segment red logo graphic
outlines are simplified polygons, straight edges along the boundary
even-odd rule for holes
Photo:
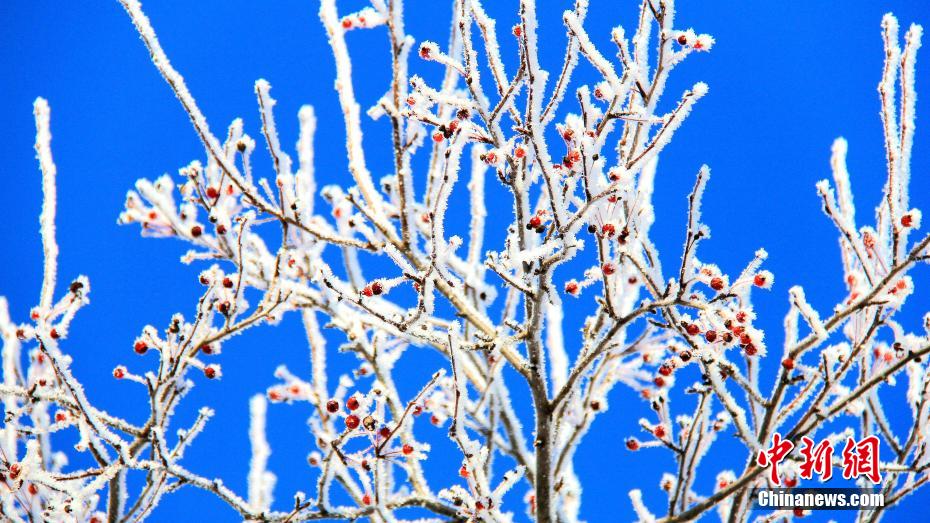
[[[857,441],[851,437],[847,438],[842,453],[843,479],[855,479],[864,476],[875,484],[881,483],[879,460],[879,439],[873,435]],[[821,481],[826,482],[833,476],[832,461],[834,451],[828,439],[823,439],[818,443],[806,436],[801,438],[802,445],[799,450],[805,461],[800,466],[800,478],[813,479],[815,473]],[[772,438],[772,445],[767,449],[759,450],[756,461],[761,467],[769,468],[771,482],[776,485],[782,484],[778,465],[795,449],[794,443],[783,438],[777,431]]]
[[[877,484],[881,482],[879,471],[879,460],[878,456],[879,448],[879,441],[877,437],[873,435],[856,442],[850,436],[847,440],[842,453],[843,463],[843,477],[847,479],[856,478],[863,476],[868,477],[873,483]]]

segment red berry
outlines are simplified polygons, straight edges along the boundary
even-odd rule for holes
[[[404,455],[409,455],[413,453],[414,452],[414,448],[410,445],[408,444],[404,444],[402,448],[402,451]]]
[[[744,350],[746,355],[751,356],[757,354],[757,348],[752,343],[748,343],[750,344],[745,345]]]
[[[665,385],[665,381],[662,376],[658,376],[654,378],[654,384],[658,387],[662,387]]]
[[[572,295],[578,294],[577,293],[579,289],[578,283],[574,281],[570,281],[565,284],[565,292]]]
[[[34,484],[30,483],[28,487],[28,492],[33,496],[37,495],[39,491],[37,486]]]
[[[614,274],[615,270],[614,264],[610,263],[605,263],[602,267],[602,271],[605,275],[609,276],[613,274]]]
[[[341,24],[344,30],[345,29],[350,29],[352,26],[352,22],[350,18],[347,17],[342,19]]]
[[[672,374],[672,367],[668,365],[664,364],[659,367],[658,372],[663,376],[668,376]]]
[[[520,37],[522,34],[522,26],[518,24],[519,25],[514,25],[512,31],[515,36]]]
[[[724,287],[724,282],[722,278],[718,277],[715,277],[711,279],[710,283],[710,287],[716,291],[721,291]]]
[[[793,511],[794,516],[800,518],[800,517],[804,517],[804,510],[801,508],[794,508]]]
[[[121,366],[117,366],[113,371],[113,377],[117,379],[123,379],[125,376],[125,368]]]
[[[147,352],[148,348],[147,344],[143,341],[141,340],[137,340],[134,345],[134,351],[138,354],[144,354]]]
[[[423,410],[422,406],[421,406],[418,405],[413,408],[413,412],[414,416],[418,416],[422,414]]]
[[[360,422],[360,418],[353,413],[345,418],[345,424],[348,429],[353,430],[359,426]]]
[[[60,333],[54,328],[52,328],[49,333],[50,337],[53,339],[59,339],[60,337]]]
[[[203,370],[204,374],[208,379],[212,379],[216,378],[218,374],[218,370],[217,366],[211,364],[206,366]]]
[[[791,358],[787,358],[782,361],[782,366],[786,369],[791,370],[789,369],[793,369],[795,364],[793,359]]]
[[[626,446],[628,450],[634,451],[638,450],[640,448],[640,444],[638,440],[634,438],[630,438],[626,440]]]
[[[529,220],[528,224],[529,228],[535,229],[539,228],[542,224],[541,218],[538,216],[534,216]]]
[[[382,284],[380,282],[376,281],[371,284],[371,290],[374,295],[378,295],[382,294],[383,290]]]
[[[913,223],[913,219],[911,215],[910,214],[906,214],[901,217],[900,222],[903,227],[911,227]]]
[[[441,132],[435,132],[432,136],[433,140],[438,143],[443,141],[445,137],[443,133]]]
[[[379,434],[382,438],[386,439],[391,436],[391,431],[387,426],[383,427],[379,430]]]
[[[363,288],[362,293],[364,296],[369,297],[373,296],[373,291],[371,287],[372,286],[367,286]]]
[[[336,400],[332,399],[327,402],[326,406],[326,410],[330,413],[334,413],[338,411],[340,407],[339,402]]]
[[[232,288],[234,285],[232,280],[228,277],[224,277],[223,281],[222,283],[225,288]]]
[[[526,156],[526,152],[524,148],[521,146],[517,146],[514,151],[514,155],[517,159],[521,159],[525,157]]]
[[[692,336],[698,335],[700,332],[700,327],[696,324],[692,323],[688,323],[685,328],[687,333]]]
[[[748,333],[744,332],[740,335],[740,344],[745,345],[746,345],[750,344],[752,340]]]
[[[616,229],[614,225],[609,223],[607,223],[602,226],[602,234],[603,234],[608,237],[612,237],[616,232]]]
[[[67,416],[65,412],[61,411],[60,411],[55,414],[55,421],[58,422],[62,422],[66,420]]]
[[[765,286],[766,282],[766,276],[760,273],[754,276],[754,280],[753,281],[756,286],[761,287]]]
[[[201,226],[197,225],[196,225],[191,228],[190,233],[194,238],[201,236],[203,231]]]
[[[747,320],[747,315],[745,311],[740,311],[736,313],[736,318],[738,322],[743,323]]]
[[[660,425],[658,425],[653,429],[653,433],[656,437],[661,439],[665,437],[666,433],[664,426]]]
[[[793,477],[787,477],[789,478],[785,478],[785,486],[789,488],[794,487],[798,484],[798,482],[797,478]]]
[[[369,494],[365,494],[362,499],[362,503],[365,505],[371,505],[372,501],[371,498]]]
[[[709,330],[705,332],[705,338],[707,342],[712,343],[716,340],[717,336],[716,332],[713,330]]]
[[[359,408],[360,404],[356,397],[352,396],[346,401],[346,405],[347,407],[350,411],[354,411]]]
[[[683,46],[687,44],[687,36],[684,34],[682,34],[678,36],[677,41],[679,44]]]
[[[217,188],[211,186],[206,189],[206,193],[207,197],[211,199],[215,199],[219,196],[219,192]]]
[[[622,245],[626,243],[629,236],[629,231],[625,226],[624,229],[619,233],[618,238],[618,242]]]
[[[464,478],[467,478],[469,475],[468,471],[465,465],[462,465],[461,469],[460,467],[459,475]]]

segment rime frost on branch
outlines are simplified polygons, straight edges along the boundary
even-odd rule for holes
[[[169,175],[135,182],[118,222],[139,225],[144,236],[177,238],[191,245],[181,261],[199,264],[202,295],[187,318],[180,313],[126,341],[137,356],[158,359],[157,371],[136,374],[132,362],[113,369],[113,377],[150,407],[146,421],[138,426],[97,408],[70,370],[69,325],[91,291],[85,276],[57,290],[56,197],[48,103],[36,100],[36,149],[45,199],[40,220],[45,262],[38,304],[23,322],[9,317],[6,300],[0,299],[5,424],[0,431],[0,513],[13,521],[139,521],[152,514],[163,497],[187,485],[215,494],[246,521],[281,522],[325,519],[397,521],[429,515],[444,520],[511,521],[519,511],[540,522],[580,521],[584,499],[574,454],[611,403],[642,398],[653,410],[624,444],[630,451],[670,451],[676,460],[659,485],[669,502],[655,505],[640,487],[628,494],[639,521],[686,521],[716,510],[727,521],[748,521],[751,489],[769,482],[753,458],[776,432],[793,441],[819,434],[833,440],[858,432],[882,434],[895,458],[883,464],[886,505],[875,516],[929,480],[930,383],[928,330],[912,333],[892,318],[916,289],[908,270],[927,259],[930,236],[917,236],[922,214],[909,206],[908,192],[915,117],[915,62],[922,29],[912,25],[901,46],[895,17],[883,19],[886,61],[879,88],[889,172],[874,223],[858,225],[842,138],[833,147],[833,180],[816,184],[825,212],[837,227],[848,296],[831,311],[815,309],[800,287],[790,288],[783,349],[768,346],[751,301],[754,293],[774,285],[763,248],[734,276],[697,257],[698,246],[711,232],[699,211],[711,169],[700,167],[689,201],[679,265],[664,268],[650,235],[660,155],[709,88],[700,81],[674,101],[659,103],[671,71],[693,53],[711,50],[714,38],[677,25],[673,1],[642,0],[636,27],[611,31],[616,49],[599,49],[584,28],[589,2],[580,0],[562,16],[568,38],[560,70],[542,69],[535,0],[520,0],[512,36],[519,44],[516,58],[501,57],[497,24],[477,0],[455,0],[448,42],[421,42],[405,32],[402,2],[377,0],[355,12],[341,12],[333,0],[322,0],[319,13],[336,61],[335,87],[345,121],[347,165],[354,186],[317,186],[314,167],[315,112],[309,105],[300,109],[294,161],[277,129],[271,85],[261,78],[255,85],[261,134],[273,161],[274,180],[260,179],[251,170],[256,141],[236,118],[222,141],[214,134],[180,73],[171,64],[138,0],[120,0],[157,67],[189,116],[206,154]],[[278,368],[265,392],[250,401],[248,488],[243,494],[185,467],[183,458],[215,413],[204,405],[190,427],[173,423],[181,402],[194,386],[222,387],[223,344],[257,325],[277,322],[286,314],[300,314],[310,354],[308,373]],[[392,172],[376,182],[368,165],[350,48],[355,30],[383,31],[390,49],[393,76],[366,116],[390,120],[390,136],[368,135],[392,144]],[[314,478],[302,492],[276,492],[266,414],[271,404],[306,402],[313,409],[308,428],[317,447],[306,459]],[[447,359],[413,396],[398,393],[396,363],[433,349]],[[443,426],[461,453],[461,467],[427,479],[431,450],[421,426]],[[908,433],[894,433],[875,390],[904,378],[913,419]],[[707,471],[702,461],[725,433],[732,433],[747,450],[744,470]],[[73,429],[95,465],[78,470],[52,448],[51,434]],[[449,201],[462,190],[470,192],[468,234],[453,235]],[[353,372],[335,377],[326,370],[335,344],[358,360]],[[511,402],[511,386],[529,389],[535,416],[522,420]],[[566,306],[587,312],[581,334],[563,330]],[[512,196],[512,206],[486,205],[486,187],[497,183]],[[408,71],[412,67],[444,73],[435,86]],[[487,226],[505,228],[505,241],[493,246],[484,236]],[[763,364],[779,369],[770,388],[759,377]],[[586,62],[596,77],[592,85],[576,81]],[[428,156],[425,170],[412,167],[415,154]],[[504,496],[512,489],[523,490],[522,504]],[[382,255],[389,264],[368,265],[369,254]],[[568,260],[581,260],[586,269],[572,272]],[[341,333],[327,340],[323,325]],[[518,378],[503,378],[508,365]],[[762,518],[798,516],[777,512]]]

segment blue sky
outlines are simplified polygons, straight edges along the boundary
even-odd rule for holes
[[[678,260],[686,213],[686,197],[700,164],[708,163],[714,173],[704,199],[704,218],[714,236],[702,246],[701,257],[736,273],[760,246],[768,249],[776,283],[771,293],[756,293],[756,307],[772,347],[778,347],[788,287],[803,284],[813,305],[825,313],[843,296],[835,231],[820,210],[813,183],[829,175],[829,150],[834,137],[845,136],[850,143],[848,160],[860,215],[869,215],[879,197],[885,174],[877,85],[883,57],[879,23],[885,11],[897,14],[903,27],[912,22],[930,24],[930,10],[917,1],[679,2],[677,24],[715,35],[714,51],[690,57],[671,77],[665,105],[698,80],[711,87],[662,156],[655,197],[658,218],[652,234],[666,261]],[[0,115],[0,181],[0,294],[9,297],[14,317],[22,321],[39,298],[42,252],[37,231],[42,189],[33,150],[32,100],[43,95],[52,104],[52,145],[59,174],[60,273],[63,280],[86,273],[92,282],[92,305],[80,312],[63,347],[76,357],[75,371],[99,406],[134,420],[145,399],[141,391],[108,378],[115,364],[145,365],[132,355],[131,342],[145,324],[165,325],[173,312],[191,312],[201,289],[196,280],[200,268],[178,263],[187,246],[174,241],[141,239],[136,228],[115,225],[126,192],[138,177],[157,177],[204,155],[185,113],[148,59],[147,52],[117,2],[11,1],[6,2],[0,22]],[[193,3],[151,2],[145,6],[166,50],[217,131],[240,115],[253,136],[260,134],[253,84],[260,77],[272,83],[281,142],[292,145],[297,139],[297,109],[304,104],[314,104],[320,122],[316,139],[318,182],[348,185],[341,117],[332,83],[335,71],[313,1],[254,2],[211,0]],[[222,358],[224,380],[198,385],[177,422],[182,426],[204,402],[216,406],[217,416],[189,455],[191,469],[226,478],[231,486],[243,492],[248,459],[247,398],[273,382],[272,371],[281,362],[296,370],[309,368],[300,324],[292,317],[277,328],[262,327],[229,343]],[[640,486],[655,507],[664,505],[656,484],[673,462],[663,451],[630,455],[621,445],[646,410],[632,391],[618,388],[578,455],[578,468],[585,486],[583,515],[590,521],[630,520],[626,491]],[[272,406],[269,418],[274,453],[269,465],[280,477],[276,495],[285,502],[294,490],[314,491],[315,472],[303,463],[312,445],[305,430],[306,406]],[[355,31],[347,38],[356,66],[358,97],[365,108],[388,86],[388,56],[383,31]],[[209,512],[211,521],[235,521],[235,515],[205,493],[186,489],[163,502],[152,521],[196,521]],[[407,0],[408,32],[418,40],[446,41],[449,2]],[[560,65],[565,37],[560,14],[571,2],[540,0],[542,65],[553,71]],[[596,43],[608,44],[610,27],[633,22],[636,3],[593,0],[586,27]],[[918,126],[913,165],[912,204],[930,210],[930,138],[919,117],[930,110],[918,103]],[[365,131],[373,172],[390,171],[388,127],[376,125]],[[918,290],[901,319],[913,328],[930,304],[919,289],[930,272],[924,266],[914,273]],[[407,369],[411,392],[442,361],[423,351]],[[503,32],[517,20],[515,2],[497,1],[487,8]],[[930,498],[926,490],[889,515],[889,521],[910,520]],[[918,58],[918,93],[929,98],[930,59]],[[442,431],[425,428],[420,437],[434,443],[438,461],[449,448]],[[739,469],[743,456],[720,451],[709,458]],[[417,62],[411,70],[435,80],[438,68]],[[898,395],[899,406],[887,407],[894,421],[909,415]],[[514,44],[503,34],[504,52],[513,57]],[[582,65],[578,78],[593,79],[591,67]],[[700,491],[709,492],[712,475],[705,475]],[[358,9],[360,2],[345,2],[342,12]],[[267,175],[270,164],[257,161]],[[334,366],[349,369],[344,358]]]

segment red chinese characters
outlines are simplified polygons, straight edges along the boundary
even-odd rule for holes
[[[784,460],[794,447],[794,444],[788,440],[783,440],[780,434],[776,432],[773,436],[772,446],[767,450],[760,450],[757,459],[757,464],[763,467],[770,467],[770,475],[772,483],[779,486],[781,483],[778,468],[779,463]]]
[[[878,456],[879,448],[879,441],[877,437],[873,435],[865,438],[857,442],[848,437],[842,453],[843,467],[843,477],[847,479],[853,479],[864,476],[876,484],[881,483],[881,478],[879,472],[879,460]]]
[[[813,440],[805,436],[801,438],[804,445],[800,451],[805,459],[804,463],[800,466],[800,477],[804,479],[812,479],[814,471],[818,474],[822,481],[828,481],[832,476],[832,463],[833,449],[830,445],[829,441],[825,439],[815,446]]]
[[[844,479],[857,479],[864,476],[876,484],[881,483],[879,456],[879,439],[873,435],[857,441],[850,437],[846,441],[841,455]],[[799,478],[811,480],[816,473],[821,481],[828,481],[833,475],[833,457],[834,451],[829,440],[825,439],[815,444],[814,440],[806,436],[801,438],[801,445],[799,451],[804,460],[799,467]],[[779,466],[795,448],[794,442],[782,438],[779,433],[774,433],[771,447],[759,451],[756,462],[759,466],[770,469],[771,484],[782,485]],[[791,484],[785,483],[790,487],[797,483],[793,478]]]

